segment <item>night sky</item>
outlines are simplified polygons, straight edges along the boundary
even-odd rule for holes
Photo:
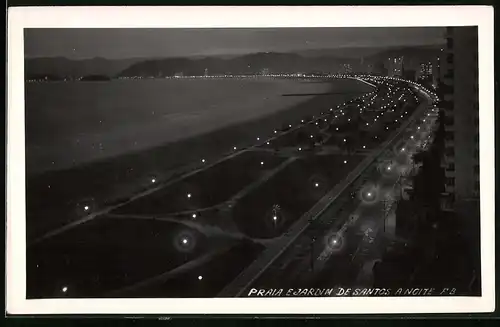
[[[62,56],[73,59],[100,57],[115,59],[142,57],[162,57],[242,54],[267,51],[282,52],[301,51],[311,49],[331,49],[345,47],[383,47],[439,44],[443,42],[444,28],[435,27],[385,28],[365,28],[295,28],[251,29],[91,29],[28,29],[25,33],[25,53],[27,57],[49,57]]]

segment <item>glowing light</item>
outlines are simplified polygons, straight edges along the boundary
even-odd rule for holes
[[[233,147],[234,150],[238,149],[236,148],[238,147]]]
[[[300,147],[297,149],[300,151],[303,149]]]
[[[276,221],[277,220],[277,216],[273,216],[273,220]]]
[[[319,184],[317,183],[315,183],[315,187],[319,187]]]
[[[64,286],[62,289],[62,292],[66,293],[68,291],[68,287]]]
[[[198,275],[198,280],[202,280],[203,278],[204,277],[200,275],[199,277]]]
[[[187,244],[188,243],[188,239],[187,238],[183,238],[182,241],[183,244]]]
[[[157,180],[153,178],[151,181],[153,183],[157,182],[155,181]]]
[[[87,206],[84,206],[84,210],[87,211],[89,210],[89,206],[85,205]]]
[[[261,140],[259,139],[261,138],[257,137],[257,141]]]
[[[262,160],[260,164],[263,165],[264,165],[264,162]]]
[[[367,146],[363,145],[363,149],[367,148],[365,147]]]
[[[197,217],[196,213],[193,213],[192,216],[192,218],[196,218]]]
[[[205,159],[202,159],[201,162],[204,163],[205,163]]]
[[[344,137],[343,141],[346,142],[346,139]]]
[[[347,164],[347,160],[344,160],[344,164]]]
[[[188,198],[191,198],[192,195],[189,193],[187,195]]]

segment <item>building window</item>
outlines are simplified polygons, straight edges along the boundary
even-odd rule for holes
[[[451,177],[447,177],[449,178],[446,178],[446,184],[452,186],[456,185],[455,184],[455,178]]]
[[[454,117],[450,116],[446,116],[444,122],[444,123],[446,126],[450,126],[454,125]]]
[[[448,171],[454,171],[455,169],[455,165],[454,163],[450,163],[446,169]]]
[[[453,85],[448,85],[443,82],[439,85],[438,92],[442,93],[443,97],[445,95],[452,95],[453,97],[454,89]]]
[[[454,101],[452,100],[444,100],[442,104],[442,107],[445,109],[450,111],[454,109]]]
[[[447,63],[453,64],[454,60],[454,54],[452,53],[448,53],[446,59]]]
[[[447,48],[449,49],[453,49],[454,42],[452,41],[454,41],[453,38],[449,37],[446,38]]]
[[[445,140],[452,141],[454,140],[454,132],[448,131],[446,131],[445,134]]]
[[[454,156],[455,154],[454,147],[446,147],[445,152],[446,155],[449,156]]]

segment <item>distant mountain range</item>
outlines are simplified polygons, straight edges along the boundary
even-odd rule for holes
[[[27,78],[31,76],[50,75],[64,77],[70,77],[75,78],[88,75],[99,75],[114,76],[116,75],[134,63],[145,60],[143,58],[139,58],[112,60],[98,57],[90,59],[76,60],[71,60],[64,57],[53,57],[49,58],[31,58],[25,59],[25,74]]]
[[[339,60],[333,57],[323,57],[307,58],[297,54],[268,52],[270,53],[258,53],[240,56],[230,59],[224,59],[213,57],[198,59],[176,58],[172,58],[156,60],[151,60],[135,63],[120,73],[119,76],[170,76],[180,73],[187,75],[203,75],[206,69],[208,74],[214,75],[221,74],[248,74],[259,73],[265,70],[271,73],[284,72],[304,72],[335,71],[342,63],[352,60],[346,59]]]
[[[393,52],[407,54],[417,52],[435,51],[441,48],[442,44],[435,44],[431,45],[402,46],[394,47],[347,47],[332,49],[315,49],[295,52],[298,54],[305,57],[315,57],[332,56],[338,58],[363,59],[373,59],[377,57],[377,55],[384,57],[391,56],[388,54]]]
[[[429,60],[436,57],[439,52],[440,45],[424,46],[385,48],[354,48],[324,49],[301,51],[293,53],[278,53],[274,52],[258,53],[236,56],[227,56],[172,58],[144,58],[114,59],[96,58],[80,60],[71,60],[63,57],[45,58],[25,58],[25,77],[47,75],[74,78],[90,75],[103,75],[111,77],[153,76],[170,76],[180,73],[187,75],[203,75],[206,69],[210,75],[228,73],[237,74],[258,73],[265,69],[270,72],[336,72],[344,64],[358,65],[363,57],[364,63],[374,63],[381,62],[390,57],[401,56],[416,58],[420,60]]]

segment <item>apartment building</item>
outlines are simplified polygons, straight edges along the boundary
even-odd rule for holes
[[[444,84],[442,88],[442,94],[443,98],[442,107],[445,111],[445,153],[443,163],[446,178],[445,193],[443,199],[443,208],[456,211],[468,206],[466,202],[478,202],[479,196],[479,111],[478,88],[478,39],[477,27],[449,27],[446,31],[446,45],[443,50],[445,60],[440,60],[440,71],[441,79]]]

